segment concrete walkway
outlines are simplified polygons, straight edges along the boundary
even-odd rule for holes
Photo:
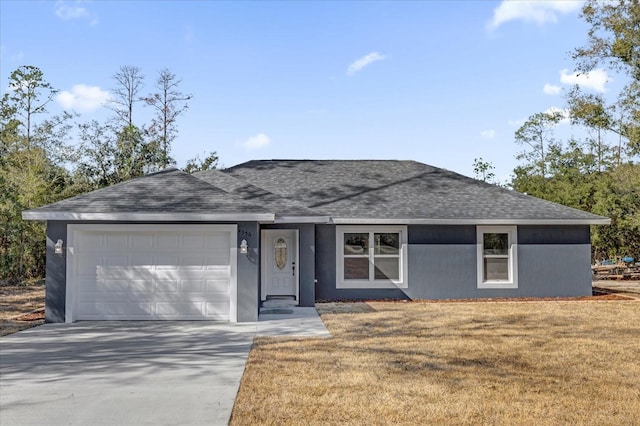
[[[325,337],[331,336],[314,307],[294,307],[289,309],[283,309],[283,311],[291,311],[291,313],[268,313],[271,312],[278,312],[278,310],[262,310],[258,323],[256,323],[256,335],[279,336]]]
[[[80,322],[72,324],[49,324],[0,338],[0,425],[145,425],[223,425],[228,423],[254,335],[329,337],[328,333],[314,308],[295,308],[290,315],[262,315],[257,323],[189,322]]]

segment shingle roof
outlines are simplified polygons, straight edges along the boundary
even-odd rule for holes
[[[282,197],[275,194],[260,187],[239,179],[221,170],[210,170],[208,171],[194,173],[193,176],[234,196],[247,202],[258,203],[262,206],[273,211],[277,211],[280,215],[307,216],[314,215],[314,211],[308,208],[302,203],[294,199],[290,199],[283,203]]]
[[[258,203],[253,203],[241,199],[177,169],[168,169],[67,199],[25,212],[25,218],[47,212],[56,213],[97,214],[129,213],[146,214],[178,214],[182,213],[195,214],[207,214],[211,212],[222,214],[250,213],[257,214],[267,214],[271,213]]]
[[[326,217],[327,222],[370,220],[403,222],[454,223],[460,222],[531,223],[555,221],[562,223],[606,223],[606,218],[529,196],[469,178],[453,172],[413,161],[377,160],[263,160],[246,162],[228,169],[201,172],[190,175],[174,169],[156,173],[26,212],[25,218],[41,219],[53,212],[108,213],[169,213],[177,216],[196,213],[235,214],[271,214],[275,217]]]
[[[564,220],[595,220],[604,218],[582,211],[533,197],[480,181],[443,169],[412,161],[378,160],[332,160],[328,161],[284,160],[250,161],[223,171],[244,181],[258,184],[263,188],[287,199],[299,200],[314,210],[335,218],[377,218],[458,220],[463,219],[512,220],[543,220],[547,219]]]

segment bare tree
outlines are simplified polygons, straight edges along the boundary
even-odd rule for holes
[[[116,83],[116,87],[112,91],[113,97],[106,106],[116,113],[118,120],[122,121],[125,126],[134,126],[132,116],[134,103],[140,101],[139,94],[143,87],[144,83],[144,76],[138,67],[126,65],[120,67],[120,70],[112,76]]]
[[[163,168],[173,161],[169,156],[169,152],[171,143],[175,139],[177,132],[176,122],[178,117],[188,109],[187,101],[192,99],[193,95],[182,93],[178,87],[181,82],[172,72],[165,68],[159,72],[155,87],[157,91],[148,95],[142,99],[149,105],[156,109],[156,115],[152,122],[149,130],[159,144],[160,152],[160,161]]]

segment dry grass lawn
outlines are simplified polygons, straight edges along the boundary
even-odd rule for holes
[[[451,303],[404,303],[382,302],[342,304],[330,303],[316,305],[333,339],[309,339],[257,338],[250,354],[232,416],[231,424],[306,424],[492,424],[549,425],[566,424],[625,425],[640,424],[640,301],[541,301],[535,302]]]
[[[22,314],[25,314],[44,307],[45,291],[44,280],[33,283],[18,285],[0,285],[0,337],[9,334],[44,323],[43,319],[24,321],[15,320]]]

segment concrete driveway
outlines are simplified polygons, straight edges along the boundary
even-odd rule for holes
[[[144,425],[224,425],[228,423],[254,335],[326,337],[330,335],[314,308],[294,308],[289,315],[261,315],[258,323],[192,322],[81,322],[70,324],[49,324],[0,338],[0,425]]]
[[[227,424],[256,329],[255,325],[193,322],[83,322],[72,324],[50,324],[3,337],[0,341],[0,425],[43,424],[88,425],[100,424],[119,425],[161,424],[174,425],[218,425]]]

